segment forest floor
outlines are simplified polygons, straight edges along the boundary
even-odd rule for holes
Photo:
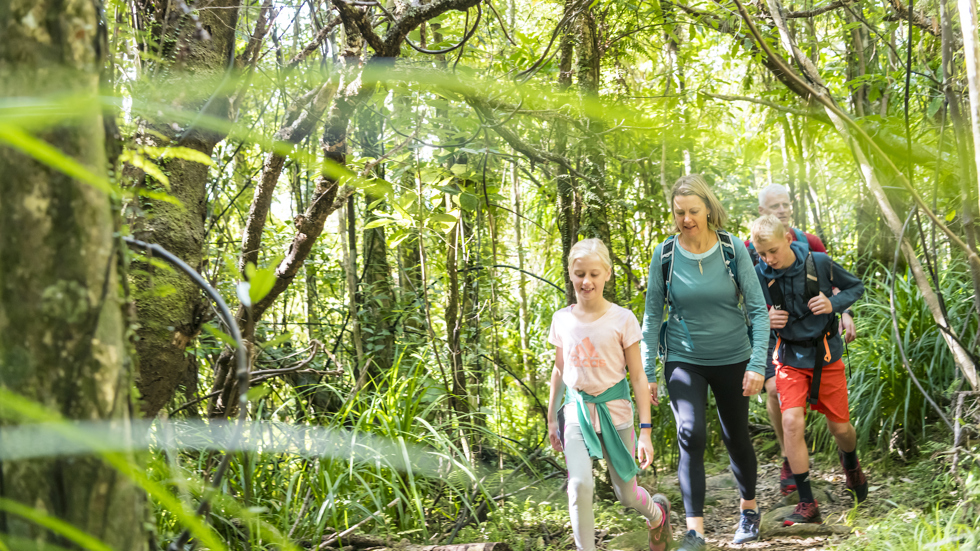
[[[870,516],[884,512],[888,507],[874,507],[875,500],[887,500],[885,485],[876,483],[874,473],[867,472],[872,491],[867,501],[858,508],[854,507],[853,497],[846,489],[843,473],[839,466],[814,463],[811,469],[811,479],[824,521],[822,525],[800,525],[788,528],[782,527],[781,519],[791,512],[797,500],[796,492],[784,498],[779,491],[780,462],[760,463],[757,490],[757,499],[764,518],[761,540],[740,545],[732,543],[739,516],[739,499],[734,477],[726,465],[707,466],[709,473],[713,467],[721,472],[707,477],[707,491],[705,511],[705,537],[710,549],[762,549],[804,551],[829,549],[850,536],[853,526],[865,524],[871,518],[861,519],[861,515]],[[674,506],[671,516],[675,539],[682,537],[685,531],[683,514],[676,474],[663,474],[658,481],[652,474],[641,476],[641,485],[667,495]],[[646,530],[619,534],[599,542],[599,549],[629,551],[646,549]]]

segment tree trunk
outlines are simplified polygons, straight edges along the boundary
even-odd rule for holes
[[[557,221],[562,243],[562,264],[566,303],[571,304],[575,302],[575,292],[569,276],[567,258],[571,247],[578,239],[578,220],[576,214],[576,206],[575,191],[571,173],[567,168],[559,164],[557,171],[556,185],[557,191]],[[570,86],[573,49],[571,33],[565,32],[561,40],[560,51],[558,85],[560,92],[566,92]],[[560,117],[555,123],[555,153],[562,157],[566,156],[568,139],[568,122]],[[567,17],[574,6],[574,0],[565,0],[565,12]]]
[[[369,351],[363,367],[367,372],[367,377],[376,379],[390,370],[394,362],[395,339],[390,317],[393,309],[394,293],[384,226],[363,230],[363,249],[364,277],[359,290],[363,300],[362,334]],[[382,149],[382,121],[378,113],[362,109],[360,118],[361,140],[366,158],[380,159],[384,153]],[[376,204],[380,198],[366,192],[364,198],[365,208],[363,220],[368,223],[375,219],[374,212],[383,208],[381,203]],[[384,168],[380,163],[375,168],[375,176],[384,179]]]
[[[585,140],[582,172],[588,178],[578,184],[581,186],[582,206],[579,232],[587,238],[600,238],[612,252],[613,245],[608,216],[605,172],[606,168],[605,157],[600,138],[604,125],[600,118],[589,115],[599,102],[598,90],[600,83],[601,53],[598,46],[599,38],[595,11],[592,7],[577,17],[576,30],[577,75],[580,95],[589,131],[594,137]],[[612,270],[612,275],[604,287],[603,295],[608,301],[617,302],[616,283],[616,272]]]
[[[120,438],[128,439],[132,409],[132,367],[124,336],[126,328],[119,293],[119,253],[109,196],[101,190],[66,175],[11,148],[0,145],[0,285],[0,387],[38,403],[66,419],[111,423]],[[0,97],[10,100],[45,96],[82,98],[71,122],[39,130],[34,135],[107,182],[106,132],[97,98],[106,47],[103,23],[97,4],[85,0],[39,1],[8,4],[3,8],[5,35],[0,47]],[[146,503],[142,490],[102,460],[86,455],[69,457],[5,462],[0,467],[0,493],[5,498],[66,522],[115,549],[148,550]],[[71,542],[19,516],[0,514],[0,533],[32,541],[37,548],[69,547]]]
[[[460,314],[461,297],[458,279],[458,261],[460,248],[464,240],[464,224],[462,215],[449,236],[446,252],[447,296],[445,311],[445,318],[449,351],[451,384],[450,404],[458,419],[464,419],[469,409],[467,385],[462,348],[463,320]]]
[[[533,360],[529,334],[531,321],[527,293],[527,276],[523,271],[526,267],[523,233],[523,220],[520,183],[516,162],[511,168],[512,187],[514,211],[515,248],[517,253],[519,273],[518,286],[519,309],[518,320],[519,348],[519,358],[524,376],[528,378],[528,385],[533,393],[537,394],[537,371]],[[535,407],[532,402],[531,407]]]
[[[198,25],[179,7],[184,3],[171,0],[150,6],[144,5],[140,16],[146,18],[165,59],[174,61],[160,62],[146,87],[139,91],[142,101],[158,102],[180,112],[227,120],[231,119],[229,95],[221,88],[231,77],[230,67],[233,63],[239,0],[217,0],[198,13]],[[155,270],[148,276],[146,266],[138,265],[132,276],[137,295],[139,372],[137,384],[140,394],[140,407],[144,415],[153,416],[170,401],[179,383],[186,378],[185,349],[196,338],[208,310],[199,288],[183,273]],[[170,194],[181,202],[181,206],[154,200],[143,200],[140,205],[146,214],[134,223],[134,234],[142,240],[158,244],[179,257],[196,270],[201,268],[205,246],[206,190],[209,167],[198,162],[175,158],[161,161],[161,169],[169,175]],[[153,110],[146,110],[135,139],[139,145],[163,147],[169,144],[191,148],[210,157],[216,144],[224,139],[224,131],[204,126],[196,120],[176,122],[171,118],[155,118]],[[136,185],[166,192],[162,185],[138,173]]]

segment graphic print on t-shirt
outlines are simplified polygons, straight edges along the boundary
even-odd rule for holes
[[[606,360],[601,358],[589,338],[586,336],[584,340],[574,346],[572,353],[569,359],[572,365],[576,367],[584,367],[603,368],[607,367]]]

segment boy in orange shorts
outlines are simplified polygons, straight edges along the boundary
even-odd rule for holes
[[[801,499],[793,514],[784,520],[784,526],[799,523],[820,523],[822,519],[809,482],[809,457],[804,437],[807,406],[824,414],[830,431],[836,440],[848,487],[859,503],[867,497],[868,485],[857,458],[855,429],[850,422],[845,372],[842,360],[843,344],[838,331],[836,314],[845,310],[860,297],[864,289],[860,280],[833,261],[825,253],[809,252],[795,240],[776,216],[766,215],[751,224],[751,237],[761,261],[756,268],[769,309],[770,325],[777,335],[775,347],[770,351],[777,371],[776,384],[780,399],[785,449]],[[841,291],[836,295],[831,294],[833,286]]]

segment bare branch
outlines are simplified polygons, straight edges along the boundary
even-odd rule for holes
[[[913,11],[911,20],[912,24],[935,36],[941,36],[939,21],[918,11]],[[902,4],[901,0],[888,0],[894,10],[895,14],[885,15],[884,21],[909,21],[909,13],[908,6]]]
[[[825,6],[809,10],[786,12],[783,16],[788,19],[803,18],[811,18],[844,6],[846,2],[843,0],[837,0]]]
[[[286,68],[290,69],[294,68],[320,46],[320,45],[334,28],[341,22],[341,18],[335,18],[322,28],[310,43],[305,46],[302,51],[296,54],[288,63]]]
[[[390,27],[383,40],[383,45],[376,47],[372,44],[378,57],[395,57],[399,54],[402,43],[408,34],[423,22],[452,10],[465,11],[481,2],[483,0],[438,0],[428,4],[412,6]],[[340,0],[332,0],[336,3]]]
[[[343,0],[332,0],[332,4],[337,8],[344,26],[348,31],[356,29],[370,46],[374,49],[377,55],[383,55],[379,53],[384,51],[385,44],[379,36],[375,33],[365,12],[348,3]]]
[[[242,273],[249,262],[256,263],[261,242],[261,238],[272,200],[273,193],[285,163],[286,155],[274,150],[267,155],[256,187],[243,234],[242,253],[239,263],[239,269]],[[295,145],[310,135],[332,99],[338,87],[337,83],[328,82],[322,86],[306,104],[300,103],[283,124],[276,136],[277,141],[290,143]]]
[[[809,112],[778,104],[777,103],[761,99],[743,96],[717,94],[702,92],[705,96],[724,101],[742,101],[749,102],[769,107],[778,111],[801,116],[814,116],[814,113]]]
[[[577,178],[587,181],[591,180],[588,176],[576,170],[573,164],[566,158],[545,150],[540,150],[526,143],[515,133],[503,126],[494,124],[494,118],[492,110],[483,99],[473,96],[465,96],[465,100],[488,122],[487,126],[491,128],[516,150],[522,153],[531,160],[539,163],[552,162],[561,165]]]
[[[249,66],[253,66],[257,60],[260,47],[264,39],[270,28],[269,22],[278,15],[278,11],[273,13],[272,6],[272,0],[265,0],[260,11],[260,14],[254,31],[241,58],[243,64]]]

